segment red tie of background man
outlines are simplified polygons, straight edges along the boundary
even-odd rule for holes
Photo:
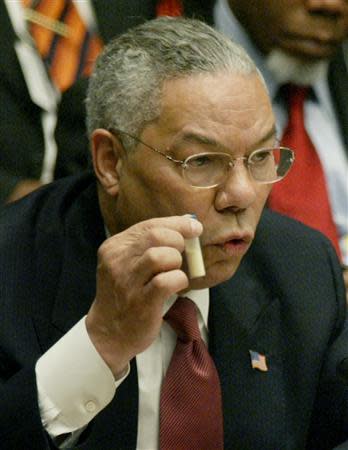
[[[217,370],[204,342],[201,337],[197,321],[196,306],[190,299],[179,297],[164,318],[177,333],[177,343],[161,389],[160,412],[160,450],[218,450],[223,449],[223,428],[221,390]]]
[[[291,147],[295,152],[295,164],[285,179],[279,183],[273,186],[269,201],[269,205],[272,209],[290,216],[310,226],[319,230],[329,238],[340,257],[340,251],[338,241],[337,229],[333,220],[329,199],[324,172],[320,160],[312,142],[307,134],[304,123],[304,102],[309,92],[309,88],[289,84],[284,87],[288,99],[289,111],[289,120],[281,142],[283,146]]]

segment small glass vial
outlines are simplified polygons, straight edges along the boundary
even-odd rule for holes
[[[188,239],[185,240],[185,249],[186,259],[188,267],[189,277],[191,279],[205,276],[206,273],[204,263],[200,242],[199,237]],[[191,213],[191,217],[196,219],[196,215],[192,214]]]

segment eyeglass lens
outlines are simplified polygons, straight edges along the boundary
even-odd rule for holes
[[[186,179],[192,186],[203,187],[209,187],[217,185],[224,182],[229,171],[237,163],[228,154],[220,153],[211,153],[209,152],[191,156],[187,158],[186,163],[183,168],[183,174]],[[281,180],[288,173],[293,161],[293,152],[289,149],[281,147],[280,148],[262,149],[254,151],[245,161],[251,175],[255,180],[261,183],[273,183]]]

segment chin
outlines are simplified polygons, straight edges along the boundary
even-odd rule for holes
[[[190,280],[190,289],[200,289],[209,288],[217,285],[233,277],[239,266],[240,262],[223,261],[223,262],[216,263],[206,269],[206,275],[203,277]]]
[[[267,57],[266,62],[267,67],[273,75],[277,81],[281,84],[289,82],[300,85],[313,85],[318,81],[326,78],[328,67],[328,60],[311,60],[307,58],[306,60],[289,54],[280,49],[273,49]]]

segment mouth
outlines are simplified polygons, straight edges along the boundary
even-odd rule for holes
[[[240,256],[244,255],[252,243],[253,237],[251,234],[245,234],[241,235],[230,236],[220,239],[213,243],[213,245],[221,249],[225,253],[229,256]]]
[[[337,49],[339,42],[336,40],[328,38],[325,39],[321,38],[309,37],[297,35],[286,35],[283,40],[282,47],[287,50],[294,55],[310,57],[316,59],[322,59],[330,57]]]

